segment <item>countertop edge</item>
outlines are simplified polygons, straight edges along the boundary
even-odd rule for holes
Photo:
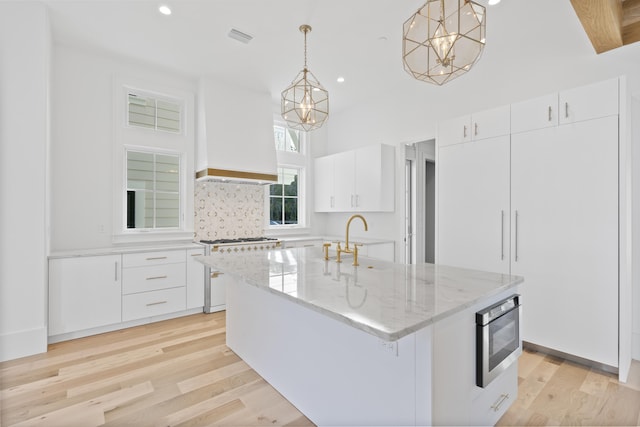
[[[404,337],[458,313],[476,304],[480,301],[499,294],[507,290],[515,287],[524,282],[523,278],[519,276],[512,276],[516,279],[512,282],[495,288],[485,294],[457,306],[445,312],[435,315],[429,319],[417,323],[409,327],[396,331],[387,332],[389,331],[380,330],[353,320],[343,315],[316,305],[311,301],[307,301],[296,298],[284,292],[247,280],[242,276],[231,271],[224,271],[228,274],[248,285],[261,289],[270,293],[286,299],[294,303],[307,308],[360,330],[388,342],[394,342]]]
[[[200,249],[204,247],[204,245],[194,242],[185,242],[181,243],[173,243],[157,244],[126,246],[118,246],[99,248],[86,249],[62,251],[55,251],[48,255],[47,259],[56,259],[82,257],[99,256],[125,254],[132,253],[151,252],[169,250]]]

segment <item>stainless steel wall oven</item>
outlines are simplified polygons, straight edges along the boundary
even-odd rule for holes
[[[522,352],[522,343],[520,333],[520,295],[514,295],[476,313],[476,384],[480,387],[485,387],[494,379],[507,369],[511,364],[515,362]]]

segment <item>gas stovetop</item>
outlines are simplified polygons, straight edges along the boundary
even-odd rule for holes
[[[246,237],[248,238],[227,239],[205,240],[200,240],[200,243],[206,244],[217,245],[227,245],[247,243],[255,243],[264,242],[279,241],[275,238],[263,237]]]
[[[224,253],[267,250],[279,248],[281,247],[281,242],[278,238],[260,237],[248,237],[250,238],[227,239],[205,240],[200,240],[200,243],[209,245],[211,254],[216,253]]]

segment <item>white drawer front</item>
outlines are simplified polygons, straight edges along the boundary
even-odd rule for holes
[[[127,321],[181,311],[186,309],[186,288],[182,287],[134,294],[123,296],[122,321]]]
[[[495,425],[500,418],[517,399],[518,386],[517,369],[517,363],[513,363],[508,369],[485,388],[477,398],[473,401],[470,420],[472,425]]]
[[[186,250],[173,250],[169,251],[165,251],[123,254],[123,267],[136,267],[143,266],[185,262],[186,260]]]
[[[135,293],[186,286],[186,263],[177,263],[175,264],[157,265],[153,266],[129,268],[123,269],[123,280],[122,291],[124,295]]]

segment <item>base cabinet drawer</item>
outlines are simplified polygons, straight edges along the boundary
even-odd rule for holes
[[[172,263],[184,263],[186,260],[185,250],[170,250],[168,251],[161,251],[137,253],[124,254],[122,260],[124,268],[145,266]]]
[[[163,289],[180,287],[186,285],[186,263],[176,263],[174,264],[156,265],[123,269],[123,280],[122,291],[124,295],[141,292],[153,291]]]
[[[471,424],[476,425],[495,425],[497,422],[507,410],[517,399],[518,385],[517,368],[518,364],[514,363],[500,376],[491,383],[473,400],[471,408],[470,419]]]
[[[181,311],[186,309],[186,287],[181,287],[155,291],[124,295],[122,299],[122,321],[127,321]]]

